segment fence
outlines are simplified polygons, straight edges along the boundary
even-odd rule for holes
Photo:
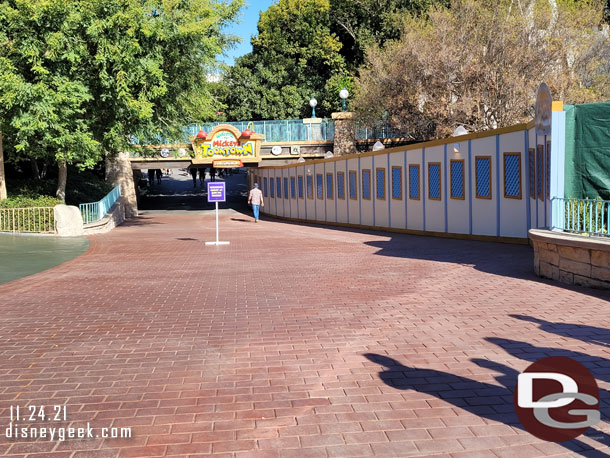
[[[119,184],[99,202],[80,204],[79,206],[83,219],[84,224],[95,222],[101,220],[112,206],[118,200],[121,195],[121,189]]]
[[[28,208],[4,208],[0,209],[0,232],[13,232],[36,233],[55,233],[56,229],[54,211],[54,207],[32,207]]]
[[[603,236],[610,236],[610,201],[595,199],[552,198],[552,208],[554,216],[552,229],[558,229],[564,231],[590,235]]]
[[[254,131],[265,136],[265,142],[291,142],[314,141],[334,141],[334,120],[322,117],[320,123],[304,123],[302,119],[280,120],[253,121]],[[201,128],[208,133],[220,124],[228,124],[234,126],[241,132],[246,129],[250,121],[233,122],[193,123],[184,128],[182,138],[171,139],[158,136],[155,141],[158,144],[183,144],[189,142],[189,138],[197,134]],[[387,123],[381,122],[373,127],[356,125],[355,136],[357,140],[397,138],[407,137],[406,131],[392,128]],[[141,143],[139,139],[134,137],[131,142],[136,145]]]
[[[368,228],[373,227],[414,233],[449,234],[479,238],[492,237],[520,241],[526,241],[530,227],[548,227],[548,192],[539,197],[528,188],[529,178],[546,169],[547,162],[534,163],[531,169],[528,154],[530,145],[542,144],[544,139],[537,138],[532,122],[486,132],[390,148],[384,150],[250,170],[251,178],[259,183],[265,197],[264,213],[289,219]]]

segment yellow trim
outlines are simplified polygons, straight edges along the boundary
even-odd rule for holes
[[[333,180],[334,180],[332,172],[327,172],[326,175],[326,196],[327,200],[334,200],[334,184]],[[331,178],[331,185],[333,185],[333,190],[332,188],[333,193],[329,196],[328,182],[328,177],[330,176]]]
[[[521,173],[522,175],[521,156],[521,152],[503,152],[503,169],[504,175],[503,173],[504,181],[504,198],[522,200],[522,180]],[[506,156],[518,156],[519,160],[518,164],[519,166],[519,171],[518,175],[519,183],[519,192],[518,196],[508,196],[506,193],[506,164],[505,160]]]
[[[402,177],[402,166],[391,166],[391,190],[392,200],[403,200]],[[398,197],[394,197],[393,193],[394,185],[393,181],[394,177],[394,172],[393,174],[394,169],[398,169],[399,170],[400,182],[399,191],[400,189],[400,196]]]
[[[324,175],[320,173],[316,174],[316,192],[315,192],[317,201],[318,200],[324,200]],[[320,177],[320,180],[321,192],[319,195],[318,190],[318,177]]]
[[[349,199],[352,200],[358,200],[358,175],[356,170],[349,170],[348,173],[348,177],[349,183],[348,181],[349,189],[348,188],[349,195]],[[355,197],[351,197],[351,177],[354,176],[354,178]]]
[[[345,173],[341,171],[337,172],[336,184],[335,187],[337,190],[337,199],[340,200],[345,200],[346,191],[345,188]],[[339,197],[338,190],[338,178],[340,174],[342,176],[343,188],[343,197]]]
[[[558,111],[563,111],[563,101],[552,101],[552,110],[553,112]]]
[[[331,226],[387,232],[423,236],[428,236],[444,238],[489,242],[495,242],[516,244],[529,245],[529,239],[525,237],[490,236],[440,232],[416,230],[401,228],[393,228],[381,226],[375,226],[346,223],[334,222],[330,221],[324,222],[268,214],[263,213],[268,217],[273,219],[312,224],[323,226]]]
[[[371,169],[361,169],[361,181],[362,199],[365,200],[371,200],[372,196],[371,181]],[[368,177],[369,175],[368,181],[369,197],[364,197],[364,172],[368,172]]]
[[[314,193],[315,195],[314,188],[313,177],[312,175],[308,175],[306,176],[305,185],[305,194],[307,199],[310,200],[314,200]],[[309,186],[309,182],[310,178],[312,183],[311,187],[312,191],[311,196],[310,198],[308,194]]]
[[[475,176],[475,198],[481,199],[492,200],[493,193],[492,178],[492,159],[490,155],[488,156],[475,156],[474,166]],[[478,182],[477,163],[478,159],[487,159],[489,162],[489,196],[482,196],[478,194]]]
[[[528,130],[534,127],[534,120],[527,123],[523,123],[498,129],[484,131],[460,136],[434,140],[408,145],[402,145],[377,151],[373,151],[362,153],[357,153],[330,158],[308,161],[308,165],[313,165],[321,163],[326,163],[335,161],[361,158],[406,151],[419,150],[423,148],[454,143],[457,141],[462,142],[474,139],[490,137],[498,135]],[[287,168],[299,166],[303,164],[289,164],[280,166],[267,166],[263,168]]]
[[[465,159],[450,159],[450,182],[451,186],[449,186],[450,194],[450,199],[461,200],[465,200]],[[454,162],[462,162],[462,196],[452,196],[453,189],[452,185],[453,179],[452,167]]]
[[[428,199],[430,200],[441,201],[442,199],[442,167],[440,162],[428,162]],[[438,165],[439,167],[439,196],[440,197],[436,198],[431,197],[431,186],[430,173],[430,169],[432,165]]]
[[[375,180],[375,189],[376,199],[379,200],[385,201],[386,199],[386,185],[385,187],[386,181],[386,169],[382,167],[378,167],[375,171],[376,171]],[[380,170],[383,171],[384,181],[383,197],[379,198],[377,194],[378,182],[377,184],[378,177],[378,173]]]
[[[420,168],[420,164],[408,164],[408,175],[409,179],[408,184],[409,196],[409,200],[421,200],[421,183]],[[412,167],[417,169],[417,197],[412,197],[411,194],[411,172],[410,172]]]
[[[305,192],[303,188],[304,185],[305,185],[304,180],[304,176],[302,175],[297,175],[297,193],[298,199],[304,199],[305,197]],[[299,186],[299,184],[302,184],[303,186]],[[301,180],[298,180],[298,178],[301,178]],[[299,191],[304,191],[302,192]]]

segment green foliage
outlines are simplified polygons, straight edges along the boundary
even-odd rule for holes
[[[608,224],[610,209],[610,204],[599,197],[596,199],[587,200],[577,199],[566,199],[564,203],[564,227],[566,231],[588,235],[592,234],[597,235],[610,236]]]
[[[382,46],[389,40],[395,40],[400,38],[402,27],[402,16],[406,13],[417,15],[425,14],[432,5],[439,5],[448,6],[450,0],[330,0],[331,9],[333,13],[331,29],[338,37],[343,46],[341,51],[353,74],[357,74],[357,69],[364,63],[366,49],[375,45]]]
[[[400,13],[407,11],[419,14],[427,9],[430,4],[444,3],[448,0],[280,0],[261,14],[258,24],[258,35],[252,38],[253,51],[236,62],[219,86],[216,93],[221,102],[218,106],[226,109],[226,119],[232,121],[238,120],[287,119],[311,116],[310,97],[318,99],[317,116],[329,116],[331,112],[341,110],[342,102],[337,93],[344,87],[353,93],[353,82],[363,61],[366,47],[372,44],[381,44],[400,36],[401,26]]]
[[[252,39],[253,52],[237,60],[235,67],[230,69],[224,80],[225,88],[221,97],[226,107],[226,112],[228,120],[251,119],[287,119],[311,116],[309,101],[313,96],[321,102],[316,111],[319,116],[324,116],[337,107],[328,105],[333,98],[329,93],[336,88],[336,80],[348,76],[344,59],[339,52],[342,46],[336,35],[331,30],[331,12],[328,0],[281,0],[261,14],[258,24],[258,35]]]
[[[50,179],[42,180],[21,179],[17,180],[13,179],[8,182],[8,190],[9,198],[5,201],[1,201],[0,204],[7,202],[19,202],[24,203],[26,207],[33,206],[46,206],[33,203],[48,201],[51,206],[58,204],[59,200],[52,196],[57,185],[57,178]],[[73,205],[77,206],[82,203],[86,203],[99,201],[112,190],[112,186],[90,171],[79,172],[73,169],[69,174],[68,182],[69,186],[67,190],[66,201],[67,205]],[[14,207],[19,205],[14,205],[7,203],[7,205]]]
[[[77,165],[80,169],[91,168],[105,155],[111,155],[129,146],[132,135],[142,137],[160,134],[170,136],[191,120],[210,117],[215,111],[215,105],[206,76],[214,70],[217,57],[234,39],[222,33],[223,27],[234,18],[243,0],[211,0],[7,0],[0,3],[0,126],[9,160],[13,162],[31,158],[45,159]]]
[[[52,207],[61,203],[57,198],[51,196],[31,194],[18,194],[14,195],[10,194],[8,198],[0,202],[0,208],[17,208],[40,207]]]

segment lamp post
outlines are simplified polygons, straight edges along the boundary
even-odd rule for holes
[[[312,118],[315,118],[315,108],[317,104],[317,100],[315,98],[311,98],[309,102],[309,103],[312,108]]]
[[[346,110],[346,99],[348,98],[349,94],[348,90],[345,88],[344,88],[340,90],[339,95],[342,100],[342,111],[345,112]]]

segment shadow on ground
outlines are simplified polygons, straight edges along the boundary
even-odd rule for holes
[[[380,379],[388,386],[401,390],[411,390],[431,395],[479,417],[520,429],[523,429],[518,420],[513,408],[513,391],[518,375],[517,371],[505,365],[484,359],[476,359],[470,360],[479,366],[501,373],[496,378],[501,386],[481,382],[464,377],[437,370],[405,366],[393,358],[378,354],[368,353],[363,355],[373,363],[381,365],[383,369],[379,374]],[[594,450],[591,446],[577,439],[560,443],[565,449],[586,457],[607,456],[604,452]],[[610,446],[610,435],[598,429],[589,428],[587,436],[598,442],[600,446]]]

